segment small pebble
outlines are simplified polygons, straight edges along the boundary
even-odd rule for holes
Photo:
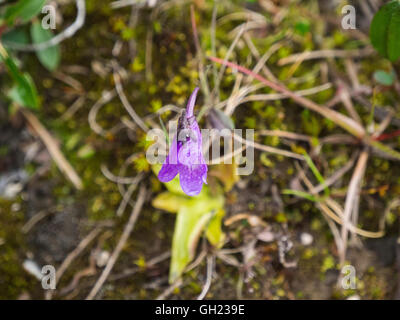
[[[18,296],[17,300],[31,300],[31,297],[28,292],[24,292],[22,293]]]
[[[300,237],[300,238],[302,245],[307,246],[312,244],[313,240],[313,236],[310,234],[306,232],[303,232]]]
[[[274,241],[275,237],[274,233],[268,230],[265,230],[263,231],[257,235],[257,238],[262,241],[265,242],[270,242]]]
[[[97,255],[96,260],[96,265],[101,268],[102,267],[104,267],[107,263],[109,259],[110,255],[111,254],[107,251],[103,250]]]
[[[22,191],[23,187],[24,186],[20,183],[11,183],[7,185],[4,191],[4,197],[9,199],[13,199],[14,198]]]
[[[19,203],[13,203],[11,206],[11,210],[14,212],[16,212],[21,210],[21,204]]]
[[[41,280],[43,276],[43,275],[41,272],[41,270],[36,262],[28,259],[23,262],[23,267],[27,272],[35,277],[39,280]]]

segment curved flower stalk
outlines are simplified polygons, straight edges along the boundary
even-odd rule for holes
[[[180,184],[184,193],[190,196],[198,195],[201,191],[203,183],[207,183],[206,179],[208,169],[202,151],[202,139],[201,132],[193,112],[196,98],[199,88],[195,88],[189,99],[186,109],[179,118],[177,132],[171,143],[169,153],[158,175],[160,182],[169,182],[179,173]]]

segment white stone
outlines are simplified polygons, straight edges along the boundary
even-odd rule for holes
[[[264,230],[257,235],[257,239],[258,239],[264,242],[270,242],[274,241],[275,237],[274,233],[268,230]]]
[[[107,251],[103,250],[97,255],[96,260],[96,265],[101,268],[102,267],[104,267],[107,263],[109,259],[110,255],[111,254]]]
[[[41,270],[36,262],[28,259],[23,262],[23,267],[27,272],[35,277],[39,280],[41,280],[43,276],[43,275],[41,272]]]
[[[300,238],[302,245],[307,246],[312,244],[313,240],[313,236],[310,234],[306,232],[303,232],[300,237]]]

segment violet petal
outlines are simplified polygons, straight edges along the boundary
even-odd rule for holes
[[[158,179],[162,182],[168,182],[172,180],[178,173],[179,166],[178,163],[178,157],[177,155],[179,151],[180,147],[180,146],[177,141],[177,137],[175,136],[172,141],[171,144],[168,156],[167,156],[161,169],[158,174]]]
[[[180,165],[179,171],[180,177],[180,183],[181,187],[185,194],[191,196],[195,196],[200,193],[202,189],[203,183],[207,174],[207,164],[200,164],[198,165],[194,165],[190,166]]]
[[[204,158],[202,152],[202,139],[199,127],[196,121],[193,121],[190,126],[188,135],[190,136],[189,140],[183,143],[178,152],[178,163],[188,166],[193,165],[197,165],[205,163]]]

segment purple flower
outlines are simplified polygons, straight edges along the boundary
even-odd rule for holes
[[[178,124],[177,133],[172,141],[168,155],[158,175],[160,182],[169,182],[179,173],[181,187],[184,193],[190,196],[194,196],[199,194],[203,185],[206,181],[208,169],[202,151],[202,136],[197,122],[193,112],[198,89],[196,87],[189,99],[186,109],[179,119]]]

